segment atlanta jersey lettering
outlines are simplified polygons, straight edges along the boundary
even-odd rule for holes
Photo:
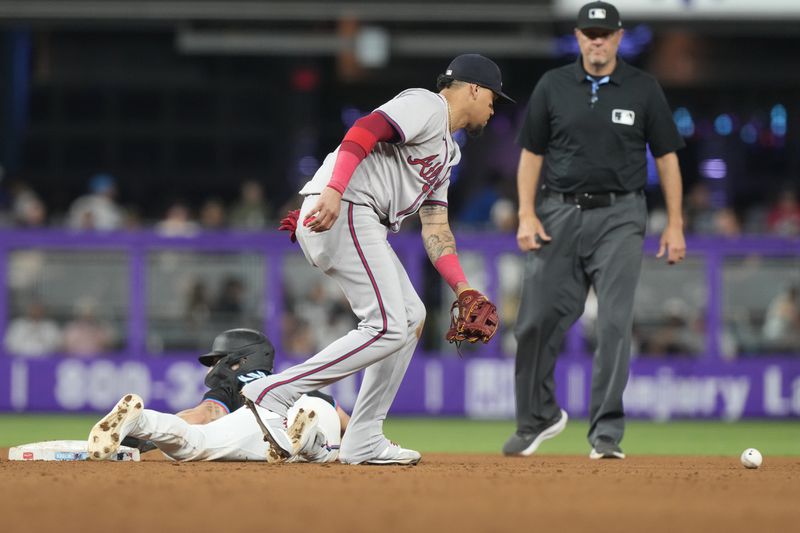
[[[403,91],[394,98],[376,109],[395,127],[401,139],[396,143],[379,142],[356,169],[343,196],[343,200],[370,207],[375,210],[382,222],[394,232],[398,231],[403,220],[417,212],[423,203],[434,203],[446,206],[450,171],[460,160],[460,149],[451,136],[446,100],[441,96],[428,90],[416,88]],[[300,195],[320,194],[330,180],[338,152],[338,146],[325,160],[312,179],[300,191]]]

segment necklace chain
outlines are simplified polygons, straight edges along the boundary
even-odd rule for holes
[[[453,122],[451,108],[448,100],[445,98],[448,116],[448,126],[450,130],[451,132],[453,127]]]

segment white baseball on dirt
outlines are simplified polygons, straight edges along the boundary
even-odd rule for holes
[[[754,469],[760,467],[763,459],[761,453],[757,449],[753,448],[748,448],[742,452],[740,459],[743,466],[750,469]]]

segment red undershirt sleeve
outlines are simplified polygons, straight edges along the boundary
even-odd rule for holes
[[[360,163],[373,149],[377,142],[391,142],[399,140],[400,136],[396,130],[382,114],[375,112],[358,119],[348,131],[341,143],[330,181],[327,186],[343,194],[356,168]]]

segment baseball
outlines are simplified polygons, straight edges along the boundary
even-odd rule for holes
[[[757,449],[753,448],[748,448],[742,452],[740,459],[743,466],[750,469],[754,469],[759,467],[762,463],[762,455]]]

